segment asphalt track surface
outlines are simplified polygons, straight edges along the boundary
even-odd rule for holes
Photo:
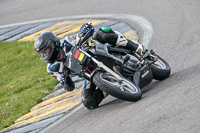
[[[171,1],[163,0],[162,1],[156,0],[126,0],[122,1],[118,0],[112,0],[108,1],[104,0],[93,1],[85,0],[59,0],[55,1],[51,0],[42,1],[36,0],[32,1],[20,0],[0,0],[0,18],[1,16],[0,26],[10,24],[47,18],[63,17],[76,15],[99,14],[128,14],[141,16],[147,19],[153,25],[153,36],[148,48],[153,49],[166,60],[171,65],[172,73],[170,77],[163,81],[155,81],[147,87],[143,89],[143,97],[140,101],[133,103],[120,100],[110,97],[106,98],[102,103],[100,108],[90,111],[83,107],[81,107],[73,114],[65,117],[52,125],[46,128],[43,132],[53,133],[58,132],[66,132],[81,133],[85,132],[89,133],[116,132],[116,133],[120,132],[131,133],[129,132],[144,133],[162,132],[171,133],[195,133],[200,132],[200,113],[200,99],[199,101],[200,93],[199,87],[200,85],[200,57],[199,53],[200,35],[200,1],[196,0],[175,0]]]

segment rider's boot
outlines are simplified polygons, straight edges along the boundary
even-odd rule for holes
[[[94,83],[91,83],[89,88],[83,90],[81,95],[82,99],[83,100],[81,100],[85,107],[89,109],[89,110],[97,108],[101,102],[107,95],[107,94],[102,91],[98,88],[96,86]]]
[[[132,40],[128,40],[127,47],[128,48],[132,50],[138,54],[139,56],[143,56],[145,52],[145,50],[144,46]]]

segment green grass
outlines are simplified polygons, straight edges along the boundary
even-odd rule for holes
[[[33,42],[20,42],[14,41],[16,42],[0,42],[0,130],[14,124],[14,121],[21,116],[29,112],[32,107],[41,101],[42,98],[48,93],[53,91],[53,87],[58,83],[55,79],[48,75],[46,69],[46,63],[40,59],[36,52],[35,53]]]

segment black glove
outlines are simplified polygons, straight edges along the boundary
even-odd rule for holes
[[[64,67],[64,71],[63,78],[64,78],[62,83],[65,90],[69,91],[73,91],[75,87],[75,85],[71,78],[70,78],[69,74],[70,70],[68,68]]]
[[[69,75],[64,77],[64,82],[63,86],[65,90],[69,91],[73,91],[75,87],[75,85],[73,81],[72,80]]]

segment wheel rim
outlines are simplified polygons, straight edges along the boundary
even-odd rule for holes
[[[159,58],[154,64],[154,66],[160,69],[166,69],[167,68],[164,62],[162,62]]]
[[[137,93],[139,91],[137,87],[132,83],[129,81],[125,79],[122,80],[124,81],[119,81],[114,77],[108,73],[101,73],[100,76],[101,79],[106,82],[112,85],[112,86],[116,86],[116,88],[118,88],[122,91],[130,93]]]

